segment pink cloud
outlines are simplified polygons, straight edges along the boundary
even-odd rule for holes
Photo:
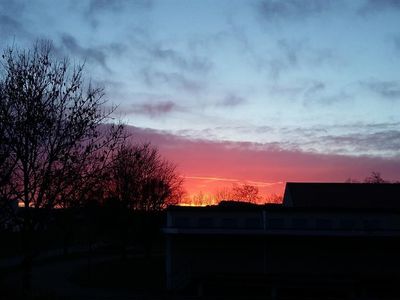
[[[150,142],[158,147],[160,151],[165,157],[178,165],[178,170],[185,178],[186,188],[190,194],[200,190],[204,192],[211,192],[219,187],[231,186],[235,184],[245,183],[259,186],[260,191],[264,193],[282,193],[285,182],[294,181],[335,182],[343,182],[349,178],[362,180],[373,171],[379,171],[386,180],[400,180],[400,158],[386,158],[362,156],[351,156],[302,152],[293,150],[285,150],[276,145],[260,144],[240,142],[211,141],[190,139],[163,132],[147,129],[129,127],[133,140],[141,142]]]

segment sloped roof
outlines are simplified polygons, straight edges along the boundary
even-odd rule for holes
[[[300,183],[290,182],[286,184],[283,202],[283,205],[287,207],[305,207],[326,208],[330,207],[341,208],[395,208],[400,209],[400,184],[379,184],[357,183]]]

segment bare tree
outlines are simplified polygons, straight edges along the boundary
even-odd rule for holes
[[[215,199],[218,203],[224,200],[230,200],[234,198],[233,195],[232,189],[233,188],[223,187],[219,189],[215,192]]]
[[[3,121],[3,114],[0,113],[0,230],[5,227],[4,225],[10,221],[10,215],[14,212],[17,202],[15,201],[12,203],[5,200],[8,198],[8,185],[10,181],[11,175],[12,170],[15,165],[15,156],[11,151],[9,140],[9,137],[6,132],[6,124],[4,119]],[[2,92],[2,85],[0,81],[0,103],[2,103],[0,108],[7,111],[6,103],[3,98]]]
[[[4,187],[10,180],[11,174],[12,169],[15,164],[15,158],[11,150],[8,133],[7,135],[6,130],[6,122],[2,119],[3,115],[0,114],[0,168],[0,188]],[[8,111],[7,105],[1,105],[1,109]],[[0,82],[0,97],[2,97],[2,86]],[[0,98],[0,103],[5,103],[3,98]]]
[[[110,113],[102,109],[105,102],[103,90],[85,82],[83,76],[84,65],[71,65],[67,59],[60,60],[52,56],[50,42],[38,42],[32,49],[24,50],[9,48],[4,51],[1,59],[0,98],[1,139],[5,141],[7,162],[0,167],[10,167],[8,176],[3,184],[1,201],[5,204],[19,201],[23,206],[23,213],[16,216],[23,234],[26,268],[30,272],[32,260],[32,232],[39,228],[45,220],[45,213],[39,218],[35,210],[39,209],[47,211],[56,207],[65,207],[71,204],[71,200],[81,199],[85,188],[92,185],[88,182],[95,182],[107,162],[107,157],[116,145],[120,131],[120,126],[112,126],[107,135],[100,131],[99,127],[110,119]]]
[[[261,198],[259,195],[259,191],[257,187],[252,185],[244,184],[245,185],[238,186],[234,186],[232,190],[232,195],[235,200],[239,200],[247,202],[257,203]]]
[[[163,209],[168,205],[178,203],[181,198],[183,193],[182,185],[183,179],[177,174],[175,165],[161,157],[158,149],[147,143],[142,145],[125,145],[120,148],[116,154],[111,173],[110,196],[116,199],[126,207],[131,210],[150,211],[155,211]]]
[[[372,171],[370,176],[366,177],[364,181],[366,183],[372,183],[376,184],[389,183],[389,181],[384,180],[379,172]]]
[[[207,193],[202,192],[204,191],[200,191],[195,194],[194,194],[184,202],[183,203],[187,205],[197,206],[201,206],[212,205],[219,203],[218,202],[215,196],[211,194]]]
[[[126,250],[129,238],[133,232],[139,232],[143,240],[146,251],[146,255],[150,255],[151,249],[151,240],[149,236],[152,232],[154,225],[151,221],[151,216],[155,212],[163,209],[169,204],[176,204],[181,198],[183,193],[182,184],[182,179],[176,171],[175,165],[162,158],[157,149],[149,144],[137,145],[125,145],[121,146],[115,154],[110,172],[110,179],[107,192],[108,202],[114,209],[114,214],[118,217],[109,227],[115,229],[115,236],[119,238],[122,259],[126,259],[127,255]],[[137,216],[136,220],[132,220],[133,215]],[[134,227],[139,222],[140,226]]]
[[[271,193],[273,194],[269,194],[265,199],[265,202],[268,203],[270,203],[279,204],[283,202],[283,196],[281,195],[275,194],[277,193]]]
[[[344,182],[348,183],[370,183],[374,184],[391,183],[396,183],[383,179],[383,178],[380,173],[381,172],[372,171],[370,175],[368,176],[362,181],[357,180],[357,179],[349,178]]]
[[[224,200],[232,200],[248,202],[255,203],[259,202],[261,200],[261,196],[259,195],[259,191],[258,187],[246,184],[240,185],[234,185],[230,188],[226,187],[221,188],[215,192],[215,196],[216,202],[220,202]]]

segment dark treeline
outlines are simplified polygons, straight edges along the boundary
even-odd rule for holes
[[[0,69],[0,231],[11,240],[17,235],[19,240],[18,253],[23,256],[24,279],[23,288],[30,290],[30,276],[34,259],[44,247],[62,247],[66,255],[71,246],[88,243],[90,249],[101,240],[119,245],[123,258],[132,235],[145,242],[145,231],[152,230],[152,224],[157,224],[161,218],[156,213],[149,217],[149,212],[159,212],[170,203],[176,203],[182,195],[182,181],[173,164],[163,159],[157,149],[149,144],[135,144],[131,142],[134,138],[126,135],[122,124],[112,117],[115,108],[108,105],[103,90],[84,78],[84,64],[71,64],[67,58],[60,59],[53,53],[51,42],[38,42],[30,49],[20,49],[13,47],[5,49],[1,57]],[[3,239],[7,244],[4,248],[17,249]]]

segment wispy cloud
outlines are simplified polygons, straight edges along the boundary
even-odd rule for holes
[[[212,63],[205,57],[201,57],[193,55],[186,55],[176,50],[169,47],[166,47],[160,44],[152,44],[154,45],[149,45],[147,51],[151,58],[161,61],[166,61],[178,68],[185,71],[190,71],[196,73],[200,73],[207,72],[212,68]]]
[[[350,1],[334,0],[326,0],[322,1],[318,0],[261,0],[257,6],[257,11],[264,21],[270,22],[275,21],[289,22],[295,20],[303,20],[321,15],[327,12],[331,12],[335,10],[343,12],[349,12],[355,14],[365,15],[379,13],[385,11],[400,10],[400,2],[397,0],[361,0],[353,3]]]
[[[270,187],[274,185],[280,184],[284,184],[283,183],[282,181],[274,182],[266,182],[260,181],[246,180],[234,178],[215,177],[209,176],[183,176],[183,178],[187,179],[191,179],[200,180],[208,182],[216,182],[231,183],[244,184],[248,184],[260,187]]]
[[[302,149],[302,151],[309,151],[317,153],[327,153],[341,155],[350,155],[355,156],[362,155],[388,157],[400,157],[400,123],[380,123],[378,124],[361,124],[326,126],[307,128],[283,128],[277,131],[287,137],[280,142],[281,147],[288,149]]]
[[[234,107],[242,104],[246,102],[246,99],[240,96],[233,94],[227,94],[222,100],[217,103],[217,106],[228,107]]]
[[[262,0],[257,7],[259,12],[264,19],[268,21],[280,20],[299,19],[304,19],[316,15],[320,14],[328,9],[332,8],[334,1],[328,0],[321,1],[319,0],[284,0],[280,1],[272,0]]]
[[[336,58],[332,50],[327,48],[316,48],[310,45],[309,40],[305,39],[279,39],[277,42],[278,49],[285,59],[286,64],[292,67],[295,67],[302,64],[309,66],[319,66],[324,63],[336,61]]]
[[[374,79],[370,79],[370,80],[360,82],[361,86],[362,86],[373,92],[378,95],[379,95],[384,98],[392,100],[400,100],[400,81],[386,81]]]
[[[136,1],[124,0],[113,1],[105,0],[92,0],[89,2],[88,9],[88,14],[92,14],[94,13],[106,11],[119,12],[125,9],[130,6],[134,6],[136,8],[150,8],[152,5],[153,1],[151,0],[134,0]]]
[[[160,117],[177,111],[183,111],[183,108],[182,108],[175,103],[175,102],[167,100],[168,101],[162,101],[154,103],[150,103],[134,104],[127,108],[121,108],[120,111],[127,113],[131,113],[148,116],[152,118]]]
[[[98,48],[86,47],[81,46],[76,39],[72,36],[68,34],[63,34],[61,37],[61,43],[66,49],[66,50],[82,59],[88,60],[97,63],[105,69],[105,70],[110,71],[110,69],[107,64],[106,60],[107,56],[104,51],[99,50]]]
[[[183,178],[188,179],[202,180],[207,181],[217,181],[228,182],[232,182],[236,183],[241,181],[238,179],[226,178],[220,177],[202,176],[183,176]]]
[[[181,130],[176,132],[189,138],[202,139],[211,139],[214,141],[222,140],[227,136],[237,135],[242,140],[246,140],[249,142],[243,142],[246,147],[262,151],[266,149],[282,149],[290,151],[299,151],[317,153],[323,153],[337,155],[383,157],[387,158],[400,157],[400,123],[393,122],[391,123],[377,123],[373,124],[359,123],[326,125],[322,124],[309,127],[290,127],[286,126],[282,127],[276,126],[272,127],[266,126],[240,126],[208,128],[201,130]]]
[[[353,95],[345,90],[331,91],[329,92],[325,91],[321,88],[321,89],[317,90],[312,94],[304,95],[304,102],[303,102],[305,107],[311,107],[316,105],[325,106],[331,106],[341,102],[349,102],[353,99]]]
[[[29,37],[30,35],[21,22],[15,18],[7,15],[3,14],[2,15],[0,11],[0,36],[2,39],[19,37]]]
[[[389,130],[387,131],[375,132],[367,134],[348,134],[340,136],[325,136],[321,137],[321,140],[335,149],[342,149],[342,153],[352,154],[361,153],[367,153],[372,150],[379,152],[383,154],[397,153],[399,156],[400,142],[400,131],[396,130]]]
[[[340,60],[333,50],[334,49],[320,47],[316,47],[310,43],[309,39],[300,39],[282,38],[275,41],[275,47],[270,50],[269,58],[263,57],[251,52],[254,61],[257,69],[267,71],[273,79],[279,79],[284,72],[290,72],[294,70],[299,70],[314,69],[326,65],[337,65]]]
[[[152,34],[143,26],[138,25],[130,27],[130,31],[126,33],[127,41],[131,50],[136,55],[142,60],[142,62],[152,67],[156,65],[164,65],[170,70],[195,74],[204,75],[211,71],[214,65],[209,56],[199,54],[190,46],[188,40],[184,47],[182,47],[182,41],[178,42],[171,37],[162,39],[157,38]]]
[[[359,13],[364,14],[362,15],[380,12],[387,10],[396,10],[400,9],[400,1],[396,0],[365,0],[365,1],[359,8]]]
[[[167,72],[154,70],[150,68],[143,68],[139,74],[144,83],[149,87],[153,87],[161,85],[166,85],[178,90],[184,90],[190,92],[195,93],[199,92],[205,88],[203,83],[196,80],[190,79],[183,74],[179,72]]]
[[[313,97],[321,92],[325,90],[326,86],[325,83],[324,83],[320,81],[313,81],[310,86],[305,89],[304,96],[306,98]]]
[[[396,53],[400,55],[400,34],[395,35],[392,39],[393,45],[395,49],[396,52],[398,52]]]
[[[275,96],[288,98],[292,100],[296,99],[306,107],[325,106],[333,105],[342,102],[351,100],[353,96],[350,90],[346,87],[334,87],[321,80],[309,79],[301,83],[281,84],[274,84],[269,89],[270,93]]]

